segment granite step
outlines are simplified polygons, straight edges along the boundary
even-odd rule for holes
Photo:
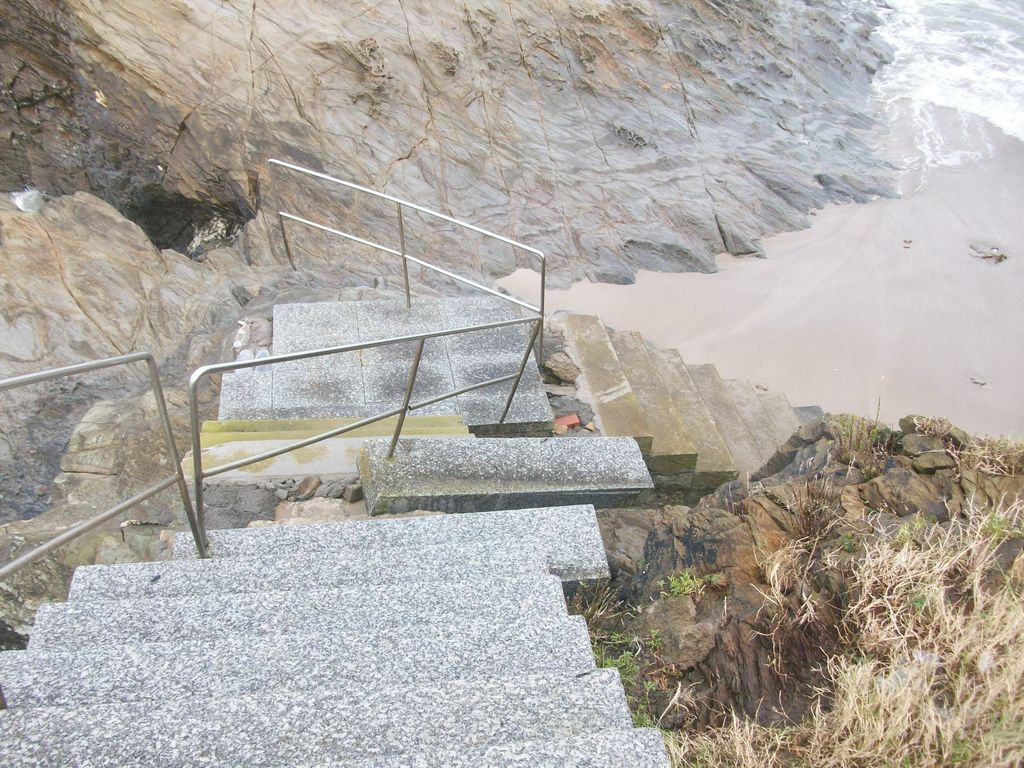
[[[378,584],[450,581],[477,581],[486,577],[503,578],[556,571],[560,578],[577,580],[608,575],[603,550],[581,567],[553,568],[544,552],[526,544],[508,546],[483,539],[452,546],[442,543],[431,546],[402,546],[386,548],[352,548],[336,551],[326,558],[320,553],[271,554],[258,558],[219,558],[77,567],[73,576],[67,601],[104,600],[137,597],[162,597],[259,592],[270,588],[277,591],[291,591],[305,588],[330,589],[363,583],[369,579]]]
[[[646,456],[648,465],[652,473],[662,475],[677,475],[695,470],[698,454],[696,446],[674,404],[671,394],[658,374],[642,336],[635,332],[609,332],[610,340],[631,387],[645,415],[646,426],[652,435],[652,448]]]
[[[296,692],[271,690],[223,699],[193,698],[159,701],[106,703],[7,710],[0,719],[0,740],[4,745],[4,764],[10,768],[54,766],[141,765],[272,766],[330,762],[333,758],[347,759],[450,748],[463,744],[472,746],[553,739],[612,729],[630,730],[631,722],[619,676],[614,670],[597,670],[581,676],[545,675],[511,679],[441,681],[429,684],[382,687],[375,684]]]
[[[401,342],[341,354],[275,364],[224,375],[220,403],[219,419],[303,419],[368,417],[400,406],[417,342]],[[403,299],[350,302],[316,302],[274,305],[274,354],[371,341],[521,318],[520,308],[498,297],[417,297],[408,309]],[[530,325],[525,324],[427,339],[414,390],[414,400],[427,399],[497,376],[515,373],[525,352]],[[474,432],[512,435],[549,433],[554,420],[535,363],[531,360],[506,420],[498,423],[511,387],[510,383],[491,386],[433,404],[416,415],[460,416]]]
[[[764,408],[763,402],[749,381],[730,379],[723,381],[738,410],[758,453],[759,464],[758,469],[773,456],[780,443],[777,439],[775,425]]]
[[[43,605],[37,614],[29,645],[30,650],[56,650],[96,645],[190,640],[197,643],[232,634],[266,635],[273,634],[332,632],[348,626],[393,627],[423,623],[446,624],[472,616],[500,622],[520,615],[563,616],[567,613],[559,578],[543,574],[518,574],[504,578],[481,578],[463,582],[367,583],[330,589],[273,590],[271,585],[262,593],[217,594],[167,598],[137,598],[117,600],[95,600]]]
[[[698,365],[686,364],[686,368],[704,401],[733,458],[741,480],[756,472],[763,464],[761,451],[757,446],[736,404],[725,385],[715,366],[710,364]]]
[[[682,359],[675,350],[660,350],[648,344],[648,350],[658,373],[672,397],[675,407],[695,442],[698,454],[692,489],[710,491],[738,476],[736,464],[712,414],[692,379]]]
[[[393,459],[387,459],[388,440],[368,439],[359,463],[368,512],[375,514],[429,510],[450,513],[516,509],[555,503],[588,503],[604,507],[627,504],[653,485],[639,448],[633,438],[561,437],[507,439],[482,437],[474,440],[421,438],[401,441]]]
[[[653,727],[628,731],[616,730],[596,732],[584,735],[540,741],[527,741],[442,749],[411,755],[395,755],[339,759],[329,763],[331,768],[465,768],[497,768],[501,766],[532,766],[539,768],[670,768],[670,763],[661,733]],[[327,768],[328,764],[320,763],[302,768]]]
[[[397,628],[341,626],[327,633],[217,637],[200,642],[185,641],[103,645],[71,650],[40,651],[34,650],[0,652],[0,676],[8,707],[57,706],[108,701],[171,699],[182,697],[219,698],[243,695],[269,689],[316,690],[347,681],[360,685],[418,684],[447,679],[513,678],[517,676],[550,673],[578,675],[595,669],[587,626],[581,616],[523,616],[496,621],[474,616],[447,624],[410,624]]]
[[[589,403],[595,415],[595,423],[603,435],[610,437],[634,437],[645,456],[651,453],[653,437],[641,404],[633,390],[604,325],[598,316],[571,314],[565,317],[562,323],[567,351],[582,371],[577,383],[581,397]]]
[[[773,426],[775,442],[777,446],[783,445],[800,426],[800,420],[797,413],[784,393],[776,391],[757,391],[759,399]]]
[[[214,559],[230,557],[287,557],[297,555],[338,559],[354,549],[402,547],[441,548],[453,550],[481,541],[487,541],[494,549],[533,552],[546,561],[552,572],[569,579],[607,576],[607,561],[594,508],[591,504],[513,510],[485,511],[470,515],[431,515],[392,519],[359,520],[322,524],[215,530],[208,533]],[[180,532],[175,535],[174,559],[197,557],[191,532]]]

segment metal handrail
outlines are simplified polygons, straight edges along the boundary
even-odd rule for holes
[[[177,484],[189,523],[201,557],[207,556],[206,540],[191,501],[177,448],[174,442],[173,433],[155,361],[150,352],[137,352],[8,378],[0,381],[0,392],[60,378],[136,362],[146,362],[151,386],[163,429],[167,450],[175,473],[118,505],[72,527],[0,567],[0,581],[29,564],[171,486]]]
[[[194,503],[198,527],[202,532],[205,546],[205,507],[203,481],[208,478],[284,454],[394,416],[398,417],[387,456],[393,457],[407,414],[415,410],[481,388],[513,380],[499,423],[505,421],[543,323],[542,315],[528,317],[403,336],[238,361],[206,365],[196,369],[189,379],[190,421],[192,448]],[[211,375],[292,361],[322,357],[407,342],[419,342],[410,369],[401,406],[325,432],[207,470],[203,469],[199,407],[199,387],[203,379]],[[532,323],[530,336],[516,373],[483,381],[414,403],[411,399],[425,343],[428,339],[512,326]]]
[[[285,246],[291,256],[284,225],[286,219],[317,228],[401,258],[407,307],[411,306],[411,289],[408,268],[409,261],[443,274],[449,277],[506,300],[538,311],[543,320],[545,315],[546,273],[546,258],[543,252],[528,245],[426,207],[320,172],[282,160],[270,158],[267,163],[329,182],[352,190],[394,203],[397,209],[397,222],[399,241],[398,250],[311,221],[278,209]],[[433,217],[506,244],[535,256],[540,260],[540,291],[539,306],[535,307],[493,290],[429,263],[409,255],[406,248],[403,212],[405,208]],[[537,341],[539,355],[543,360],[543,326]]]

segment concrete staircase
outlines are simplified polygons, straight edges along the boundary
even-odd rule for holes
[[[224,766],[491,766],[524,765],[667,768],[668,762],[658,731],[633,728],[617,672],[596,669],[583,619],[567,614],[560,581],[607,576],[607,564],[593,507],[580,506],[210,532],[214,558],[193,560],[190,535],[178,534],[172,562],[83,567],[76,570],[67,603],[41,607],[28,650],[0,654],[0,679],[9,709],[0,712],[0,736],[5,766],[195,765]]]
[[[736,477],[745,478],[761,468],[804,420],[822,412],[812,406],[794,409],[782,393],[765,391],[745,381],[722,379],[714,365],[687,365],[675,351],[657,349],[637,333],[609,331],[597,316],[569,314],[556,318],[553,324],[564,334],[566,350],[583,373],[577,383],[582,398],[592,406],[597,426],[605,436],[630,436],[636,439],[657,485],[673,487],[698,493],[707,492]]]

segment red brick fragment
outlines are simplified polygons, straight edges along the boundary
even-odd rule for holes
[[[567,428],[573,428],[581,425],[581,421],[578,414],[573,413],[560,416],[554,419],[554,423],[557,425],[563,426]]]

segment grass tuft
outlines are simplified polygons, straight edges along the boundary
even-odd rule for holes
[[[1024,552],[1008,571],[998,566],[1005,542],[1024,528],[1024,501],[1019,500],[992,510],[969,505],[964,515],[943,526],[933,525],[902,541],[879,534],[860,543],[857,559],[843,559],[851,595],[840,622],[840,652],[829,658],[819,705],[805,721],[785,728],[763,726],[736,718],[730,724],[695,734],[676,733],[667,738],[675,766],[731,767],[816,766],[823,768],[864,768],[877,765],[929,768],[940,766],[1016,766],[1024,763]],[[789,596],[799,585],[799,564],[807,562],[798,546],[781,551],[764,565],[771,592]]]

